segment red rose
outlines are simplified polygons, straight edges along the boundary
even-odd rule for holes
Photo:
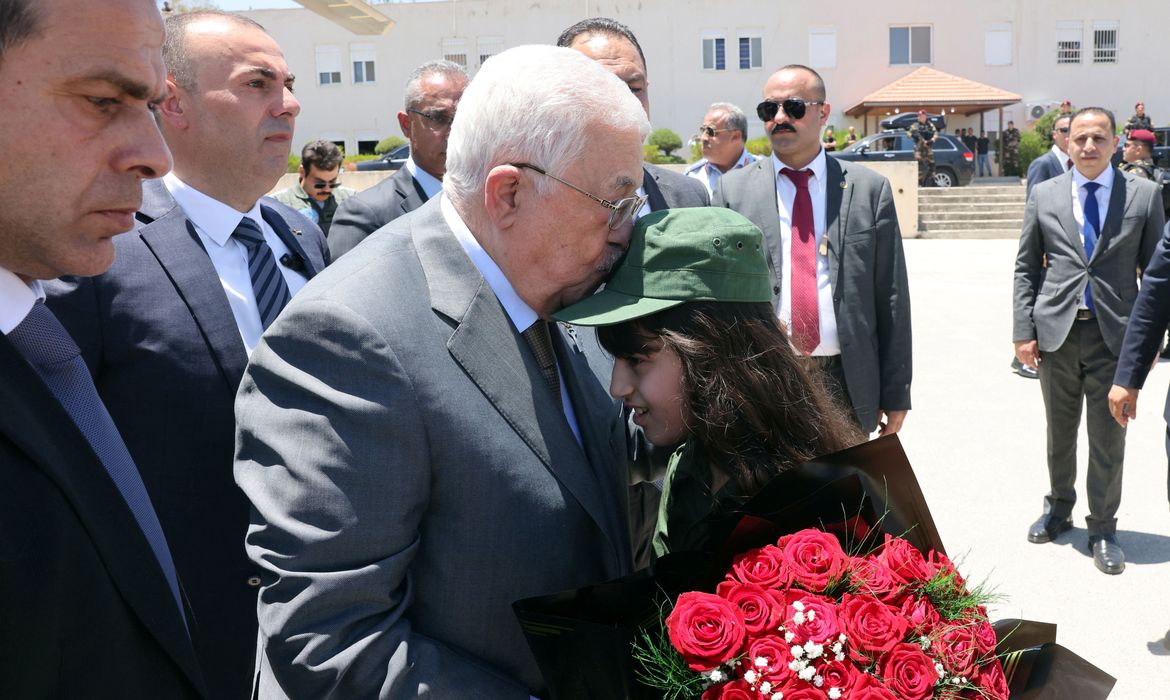
[[[916,636],[929,636],[941,622],[940,616],[932,601],[927,596],[916,596],[905,599],[901,607],[902,616]]]
[[[846,635],[850,651],[858,661],[862,662],[877,658],[904,640],[908,629],[907,624],[900,614],[875,598],[863,595],[844,594],[838,615],[843,630]]]
[[[903,643],[897,645],[886,655],[881,664],[881,673],[887,687],[896,696],[905,700],[923,700],[931,695],[939,676],[930,658],[916,645]]]
[[[984,663],[994,655],[997,643],[997,639],[995,631],[992,625],[984,619],[976,623],[974,633],[977,663]]]
[[[983,700],[1008,700],[1010,693],[1006,677],[999,659],[994,657],[991,662],[977,669],[976,676],[973,681],[980,691],[979,697]]]
[[[826,597],[812,594],[790,598],[786,611],[784,625],[786,631],[795,634],[790,643],[794,645],[802,645],[810,641],[827,647],[836,641],[841,631],[834,601]]]
[[[759,681],[765,681],[777,686],[793,678],[794,674],[789,665],[793,659],[790,652],[790,647],[782,637],[772,635],[755,639],[749,641],[745,656],[740,662],[741,676],[752,670],[758,680],[753,683],[759,686]]]
[[[777,590],[764,588],[758,585],[726,580],[717,585],[716,593],[738,607],[742,614],[747,632],[751,635],[777,632],[785,611],[786,599],[784,594]]]
[[[760,585],[765,588],[776,588],[787,587],[791,582],[791,573],[778,548],[774,546],[765,547],[748,551],[735,559],[727,576],[728,580]]]
[[[845,572],[848,558],[835,536],[816,529],[806,529],[799,532],[781,537],[776,545],[782,550],[784,561],[788,564],[795,582],[811,592],[823,592],[830,582],[841,579]]]
[[[886,539],[879,556],[881,560],[890,570],[892,576],[899,581],[906,584],[922,584],[930,578],[930,571],[923,555],[906,540],[893,537],[887,534]]]
[[[759,696],[757,692],[753,690],[749,684],[742,680],[736,680],[730,682],[712,686],[708,688],[702,693],[701,700],[758,700]]]
[[[898,606],[906,595],[906,586],[900,581],[895,579],[888,567],[876,557],[872,556],[850,558],[849,565],[852,583],[858,592],[875,597],[885,603]]]
[[[674,609],[665,621],[671,643],[684,659],[692,671],[706,671],[714,668],[734,657],[742,648],[747,634],[739,607],[716,595],[699,592],[687,592],[679,596]]]
[[[848,692],[855,682],[855,677],[859,672],[855,666],[848,661],[840,661],[832,660],[819,669],[819,674],[823,680],[821,689],[828,693],[835,688],[843,693],[842,697],[847,697]]]
[[[855,681],[847,696],[848,700],[900,700],[895,694],[873,676],[866,673],[859,672],[854,675]]]
[[[974,636],[974,628],[971,624],[963,623],[956,623],[942,628],[938,631],[932,643],[932,650],[946,670],[948,675],[970,677],[974,667],[976,648]]]

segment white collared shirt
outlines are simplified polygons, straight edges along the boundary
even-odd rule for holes
[[[7,335],[24,320],[33,308],[36,302],[45,300],[45,293],[40,280],[32,280],[27,283],[9,270],[0,265],[0,334]]]
[[[1082,247],[1085,239],[1085,225],[1084,206],[1088,196],[1088,192],[1084,185],[1090,181],[1074,167],[1072,173],[1072,183],[1070,193],[1073,209],[1074,218],[1076,222]],[[1114,183],[1114,168],[1110,165],[1092,181],[1101,185],[1094,195],[1097,201],[1099,213],[1099,225],[1103,231],[1108,211],[1111,190]],[[1088,308],[1082,295],[1080,308]],[[1098,230],[1098,237],[1102,233]]]
[[[840,345],[832,299],[828,258],[820,253],[826,232],[827,182],[826,152],[822,149],[805,169],[813,171],[809,181],[809,190],[813,209],[815,240],[817,250],[816,265],[820,343],[811,353],[815,356],[840,355]],[[781,233],[782,284],[780,293],[778,315],[791,333],[791,313],[792,307],[791,278],[792,210],[796,194],[796,186],[780,171],[787,166],[773,154],[772,159],[776,179],[778,210]]]
[[[258,343],[263,329],[249,271],[247,247],[231,236],[244,216],[251,218],[259,227],[277,262],[291,252],[284,242],[263,219],[259,203],[254,203],[250,211],[243,213],[190,187],[171,172],[163,177],[164,185],[194,226],[219,278],[246,350],[249,355]],[[295,295],[308,282],[305,276],[278,262],[277,266],[285,280],[291,295]]]
[[[1059,161],[1062,172],[1068,172],[1069,168],[1068,163],[1069,165],[1070,158],[1068,154],[1061,150],[1054,144],[1050,149]]]
[[[700,181],[706,186],[709,196],[713,195],[714,191],[717,186],[719,179],[724,173],[717,167],[704,158],[686,169],[685,174]],[[748,152],[745,148],[736,162],[728,171],[742,168],[758,159],[758,157]]]
[[[441,213],[458,241],[501,304],[515,327],[522,333],[540,318],[538,314],[521,299],[503,272],[471,232],[449,199],[445,195],[440,198]],[[578,443],[583,446],[583,442],[561,368],[557,365],[562,406],[570,427]],[[549,329],[555,333],[556,329]]]
[[[413,161],[413,157],[409,157],[404,166],[415,180],[422,188],[428,199],[435,197],[442,189],[442,181],[418,167],[416,163]]]

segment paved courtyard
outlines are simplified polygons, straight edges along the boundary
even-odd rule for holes
[[[1097,571],[1087,550],[1083,484],[1087,450],[1082,430],[1075,529],[1047,545],[1027,543],[1026,529],[1040,513],[1047,486],[1043,410],[1038,381],[1021,378],[1010,372],[1012,268],[1018,242],[1012,240],[909,240],[905,242],[913,309],[915,366],[912,409],[900,436],[918,476],[949,554],[960,561],[960,569],[970,580],[986,579],[1005,598],[992,608],[992,618],[1013,617],[1058,623],[1058,641],[1119,679],[1110,700],[1132,700],[1170,697],[1170,651],[1164,644],[1170,625],[1170,513],[1167,502],[1163,410],[1170,373],[1170,362],[1155,368],[1139,400],[1137,421],[1130,424],[1127,439],[1125,479],[1118,534],[1129,561],[1123,575],[1108,576]]]

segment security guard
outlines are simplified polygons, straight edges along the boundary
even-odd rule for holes
[[[1005,174],[1020,176],[1019,159],[1019,147],[1021,139],[1021,134],[1019,129],[1014,126],[1014,121],[1009,120],[1007,129],[1005,129],[1002,135],[1003,151],[1003,168]]]
[[[927,187],[933,185],[934,169],[933,144],[937,132],[935,126],[928,120],[926,110],[919,110],[916,122],[910,126],[908,130],[909,136],[913,139],[915,147],[915,155],[918,165],[919,186]]]

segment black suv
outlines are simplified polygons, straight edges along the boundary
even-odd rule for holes
[[[372,160],[362,161],[355,163],[356,170],[361,171],[390,170],[398,170],[403,166],[410,155],[410,147],[408,143],[399,146],[386,153],[380,158]]]
[[[887,130],[906,130],[917,121],[917,112],[906,112],[890,118],[880,121],[880,128]],[[934,124],[937,130],[942,131],[946,126],[946,120],[944,115],[940,114],[927,114],[927,120]]]
[[[975,155],[956,137],[950,134],[938,133],[933,144],[935,166],[934,185],[938,187],[964,186],[970,183],[975,174]],[[877,162],[894,160],[911,161],[915,160],[913,139],[904,131],[887,131],[865,137],[843,151],[831,152],[830,155],[844,161],[867,162]]]

